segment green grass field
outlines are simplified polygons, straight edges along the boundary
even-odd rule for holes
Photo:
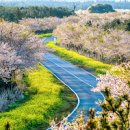
[[[38,35],[39,38],[50,37],[52,36],[52,33],[48,33],[46,34],[42,34]]]
[[[66,60],[67,60],[80,67],[87,69],[92,69],[96,70],[96,75],[100,74],[104,74],[111,69],[112,65],[106,64],[104,63],[93,59],[79,54],[76,52],[69,50],[66,49],[56,45],[55,46],[53,42],[50,42],[46,45],[50,48],[53,49],[55,54],[61,57]]]
[[[56,117],[58,117],[58,119],[62,119],[66,112],[67,115],[75,106],[77,101],[75,95],[66,87],[61,83],[45,68],[40,65],[37,65],[39,66],[35,69],[27,71],[27,75],[25,79],[26,82],[28,86],[28,91],[25,92],[25,99],[21,101],[19,101],[11,105],[9,110],[6,112],[0,113],[0,130],[5,130],[5,125],[8,121],[9,122],[11,127],[11,130],[33,130],[42,129],[44,130],[49,127],[49,121],[55,118]]]

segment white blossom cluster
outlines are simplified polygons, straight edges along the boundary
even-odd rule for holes
[[[57,124],[54,120],[50,123],[51,127],[52,130],[85,130],[86,128],[85,129],[86,125],[86,122],[83,114],[81,114],[77,119],[72,122],[68,122],[68,121],[69,120],[65,119],[62,121],[58,123]]]
[[[18,65],[22,64],[22,62],[21,57],[17,55],[15,50],[8,45],[8,43],[1,43],[0,46],[0,77],[1,77],[5,80],[10,78],[11,76],[12,71],[15,71],[16,70]]]
[[[110,91],[113,97],[119,97],[125,95],[125,94],[130,95],[130,88],[125,80],[122,79],[117,76],[115,76],[109,73],[105,74],[107,75],[100,75],[100,77],[98,79],[99,83],[98,81],[97,87],[92,89],[92,91],[96,92],[100,92],[105,90],[105,88],[108,88]]]

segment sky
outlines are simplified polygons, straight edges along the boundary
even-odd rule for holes
[[[90,1],[90,0],[52,0],[52,1],[81,1],[81,2],[84,2],[84,1]],[[2,1],[2,2],[8,2],[8,1],[25,1],[25,0],[0,0],[0,1]],[[124,0],[110,0],[110,1],[124,1]],[[43,0],[43,1],[51,1],[51,0]],[[101,0],[102,2],[103,0]],[[108,0],[106,0],[107,2]],[[100,0],[97,0],[100,1]],[[93,1],[95,1],[93,0]],[[105,1],[105,0],[104,1]],[[128,1],[129,1],[129,0]]]
[[[87,1],[87,0],[56,0],[56,1],[81,1],[82,3],[83,1]],[[0,0],[0,1],[6,2],[6,1],[25,1],[25,0]],[[43,0],[43,1],[49,1],[49,0]],[[51,0],[50,1],[51,1]],[[53,0],[54,1],[54,0]],[[90,0],[89,0],[90,1]]]

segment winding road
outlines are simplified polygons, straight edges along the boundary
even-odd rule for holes
[[[96,111],[101,111],[101,109],[97,104],[98,99],[99,99],[103,100],[104,98],[102,94],[100,93],[95,93],[90,90],[97,85],[96,77],[87,71],[77,67],[74,65],[62,59],[55,55],[50,53],[47,53],[43,55],[43,56],[45,60],[41,64],[43,65],[54,75],[62,82],[72,90],[76,95],[78,99],[78,102],[76,107],[73,111],[68,117],[68,121],[72,122],[75,119],[78,112],[83,110],[87,112],[88,111],[90,107],[95,108]],[[86,115],[86,120],[87,118],[87,113]]]

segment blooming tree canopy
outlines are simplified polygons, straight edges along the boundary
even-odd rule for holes
[[[15,72],[15,70],[22,70],[26,68],[34,66],[36,62],[41,60],[42,58],[42,54],[44,49],[42,43],[43,42],[34,35],[34,34],[29,31],[28,30],[25,26],[16,24],[15,23],[1,22],[0,25],[0,77],[5,80],[7,81],[11,79]]]
[[[85,12],[84,14],[81,13],[76,16],[71,16],[67,18],[64,18],[63,22],[59,25],[57,27],[54,31],[54,35],[56,35],[59,39],[61,41],[60,45],[76,51],[93,58],[103,61],[107,63],[119,63],[126,62],[130,60],[130,35],[127,31],[119,29],[115,27],[119,25],[130,18],[130,15],[126,13],[122,15],[122,14],[118,12],[105,14],[90,14]]]
[[[94,92],[98,92],[103,91],[107,88],[109,89],[113,97],[119,97],[125,95],[125,94],[130,95],[130,88],[125,80],[122,79],[117,76],[115,76],[111,74],[107,73],[106,75],[100,75],[100,77],[98,79],[99,83],[98,81],[97,87],[92,89]]]
[[[20,21],[20,25],[21,24],[25,26],[32,31],[36,32],[36,31],[51,30],[55,29],[57,25],[61,24],[62,19],[61,19],[57,17],[47,17],[49,18],[38,19],[34,19],[28,18],[30,19],[24,19]]]

